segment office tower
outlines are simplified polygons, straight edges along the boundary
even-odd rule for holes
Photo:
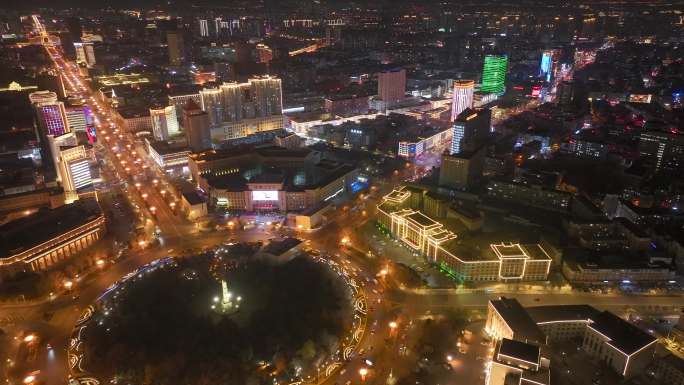
[[[262,117],[282,114],[282,94],[281,79],[272,77],[262,77],[249,80],[254,99],[256,103],[256,113],[257,117]]]
[[[73,42],[81,42],[82,36],[82,28],[80,20],[78,17],[70,17],[65,20],[66,28],[71,36]]]
[[[468,108],[461,113],[454,122],[453,127],[452,142],[450,152],[451,155],[457,154],[463,151],[473,151],[483,144],[490,131],[491,121],[491,111],[488,109],[474,109]]]
[[[378,73],[378,97],[387,104],[395,103],[404,99],[406,90],[406,70],[399,68],[388,70]]]
[[[63,103],[57,100],[57,94],[50,91],[37,91],[29,95],[29,99],[35,108],[38,126],[41,136],[49,135],[58,136],[71,132],[66,113],[65,108]]]
[[[484,59],[482,78],[482,82],[480,91],[484,92],[502,94],[505,90],[505,82],[507,67],[507,56],[503,55],[487,55]]]
[[[76,53],[74,45],[74,40],[70,32],[66,31],[60,31],[59,34],[60,44],[65,56],[68,60],[72,60],[72,61],[76,59]]]
[[[40,73],[36,77],[36,82],[39,90],[44,90],[51,91],[57,94],[58,98],[63,99],[67,97],[67,93],[62,75],[52,70]]]
[[[156,140],[166,140],[180,132],[175,106],[164,106],[166,107],[150,108],[150,117],[152,121],[153,135]]]
[[[84,146],[81,145],[72,147],[60,149],[59,156],[59,168],[62,184],[65,192],[75,192],[84,187],[92,185],[92,176],[89,163],[89,159],[85,150]]]
[[[176,111],[177,119],[180,125],[182,126],[183,120],[182,110],[188,100],[193,100],[197,105],[201,105],[201,98],[199,92],[195,93],[186,93],[175,95],[169,95],[169,105],[174,106]]]
[[[649,164],[657,170],[669,172],[680,173],[684,167],[684,134],[680,133],[675,127],[668,130],[649,129],[649,122],[646,126],[646,130],[640,134],[639,143],[639,151],[641,156],[645,158]]]
[[[457,189],[463,189],[472,187],[480,181],[482,177],[484,168],[486,146],[481,146],[473,151],[463,151],[457,154],[450,155],[446,154],[442,154],[439,178],[439,185],[445,187]]]
[[[203,111],[192,99],[189,99],[182,109],[183,125],[188,146],[193,152],[200,152],[211,148],[211,136],[209,116],[207,112]]]
[[[199,20],[200,36],[203,37],[208,37],[209,35],[209,27],[208,20],[206,19],[201,19]]]
[[[184,45],[182,33],[183,32],[175,30],[173,31],[167,31],[167,46],[168,50],[169,62],[172,66],[177,66],[181,64],[184,60]]]
[[[222,88],[217,88],[215,89],[204,89],[200,90],[200,98],[202,110],[208,113],[210,124],[213,127],[219,126],[223,122],[224,114],[223,112],[224,108],[224,102]],[[241,107],[233,104],[232,107],[241,111]]]
[[[472,80],[456,80],[454,82],[452,102],[452,107],[451,122],[455,121],[459,114],[466,109],[473,107],[474,81]]]
[[[85,106],[70,106],[65,108],[66,116],[68,124],[72,131],[76,132],[80,131],[85,132],[87,128],[88,124],[88,120],[86,108]]]

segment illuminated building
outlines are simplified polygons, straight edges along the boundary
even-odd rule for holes
[[[417,204],[414,198],[415,194],[404,186],[386,195],[378,206],[378,220],[390,233],[430,261],[441,266],[453,277],[461,281],[510,281],[547,280],[552,260],[540,244],[523,244],[511,243],[492,244],[478,255],[459,253],[457,235],[448,229],[441,223],[424,214],[422,204]]]
[[[475,186],[481,179],[483,174],[486,148],[484,145],[475,151],[462,151],[454,155],[442,154],[439,178],[439,185],[445,187],[457,189],[464,189]]]
[[[181,174],[185,175],[189,173],[188,166],[190,151],[186,144],[180,142],[176,143],[164,141],[150,141],[145,138],[145,141],[149,156],[152,158],[159,168],[166,173],[173,174]]]
[[[395,69],[387,70],[378,73],[378,97],[384,102],[386,106],[390,106],[404,99],[406,91],[406,73],[405,69],[397,68]]]
[[[466,109],[473,107],[474,85],[474,81],[470,80],[456,80],[454,82],[452,104],[451,122],[455,121],[459,114]]]
[[[211,148],[211,135],[209,118],[207,112],[203,111],[192,99],[189,99],[186,104],[182,107],[183,125],[188,146],[193,152],[200,152]]]
[[[176,110],[175,106],[164,106],[166,107],[150,108],[150,115],[152,122],[153,137],[158,140],[166,140],[180,133]]]
[[[95,79],[96,83],[102,86],[107,87],[112,87],[118,85],[124,85],[145,84],[150,82],[149,78],[143,75],[135,73],[128,74],[120,73],[110,75],[96,76]]]
[[[407,158],[414,158],[443,147],[444,145],[450,143],[452,131],[449,127],[445,129],[433,128],[429,130],[409,139],[399,141],[398,146],[398,155]]]
[[[485,385],[548,385],[551,383],[550,378],[550,360],[542,356],[542,350],[539,346],[505,338],[497,342],[493,358],[486,371]]]
[[[41,135],[47,135],[60,136],[71,132],[68,121],[65,107],[63,103],[57,100],[57,94],[49,91],[38,91],[30,94],[29,98],[35,109],[39,128]]]
[[[85,106],[70,106],[65,108],[65,112],[68,124],[72,131],[76,132],[80,131],[85,132],[89,124],[89,109]]]
[[[172,66],[179,66],[184,60],[184,41],[183,36],[181,31],[167,31],[166,37],[167,39],[167,43],[169,62]]]
[[[63,187],[66,193],[73,193],[87,186],[91,186],[93,182],[89,163],[89,158],[84,147],[80,145],[67,148],[61,150],[59,156],[59,168]]]
[[[76,53],[76,62],[89,68],[92,68],[96,64],[96,60],[94,51],[94,47],[92,42],[73,42]]]
[[[523,308],[516,299],[502,297],[498,299],[489,301],[485,332],[497,341],[516,341],[533,345],[544,346],[572,339],[582,338],[582,350],[592,358],[597,360],[625,378],[640,374],[653,360],[657,339],[630,323],[607,311],[601,312],[588,305],[557,305]]]
[[[544,79],[544,81],[549,82],[556,76],[556,71],[558,71],[558,63],[560,52],[557,50],[552,49],[543,51],[540,64],[539,77]]]
[[[209,35],[209,31],[208,20],[206,19],[199,19],[199,26],[200,36],[203,37],[208,37]]]
[[[200,90],[201,108],[208,113],[212,132],[212,139],[219,141],[229,140],[242,138],[262,132],[283,129],[281,79],[269,76],[264,76],[249,79],[247,83],[224,83],[217,88]]]
[[[201,97],[199,92],[191,92],[185,93],[175,94],[169,95],[169,105],[174,106],[177,112],[177,117],[179,120],[179,124],[183,124],[183,120],[182,114],[178,114],[178,111],[182,111],[183,107],[184,107],[190,99],[198,106],[202,105],[201,104]]]
[[[305,210],[353,190],[358,181],[356,168],[349,165],[322,159],[321,153],[304,148],[298,149],[287,149],[279,147],[267,147],[257,148],[248,147],[239,149],[209,151],[191,154],[189,164],[194,183],[209,194],[211,206],[235,210],[258,211],[276,211],[285,212]]]
[[[43,271],[87,248],[101,238],[105,232],[105,218],[97,202],[91,198],[79,200],[73,203],[52,209],[46,209],[0,226],[0,275],[8,275],[21,271]]]
[[[567,142],[561,144],[561,152],[574,155],[578,157],[585,158],[602,159],[606,157],[608,153],[608,145],[602,142],[577,139],[572,138]]]
[[[582,348],[589,356],[599,360],[617,373],[624,377],[631,377],[642,372],[652,362],[657,342],[656,338],[628,322],[609,312],[605,311],[594,318],[592,323],[588,325],[583,341]]]
[[[483,71],[482,76],[482,81],[480,89],[480,92],[502,94],[505,90],[505,83],[508,58],[504,55],[487,55],[484,59]]]
[[[453,125],[452,141],[450,151],[452,155],[460,153],[462,151],[472,151],[482,145],[485,138],[489,135],[491,124],[491,111],[488,109],[471,109],[469,108],[461,112],[454,122]]]

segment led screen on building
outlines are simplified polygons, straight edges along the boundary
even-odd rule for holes
[[[252,200],[255,201],[277,201],[278,199],[278,191],[252,191]]]

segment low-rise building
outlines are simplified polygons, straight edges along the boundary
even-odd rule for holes
[[[193,220],[206,216],[208,213],[206,200],[195,191],[188,192],[183,192],[181,195],[181,208],[183,212],[187,215],[188,219]]]
[[[424,214],[423,199],[412,199],[422,194],[413,194],[403,187],[385,196],[378,206],[378,221],[394,236],[416,251],[425,256],[429,261],[442,267],[450,276],[460,281],[520,281],[547,280],[552,260],[541,245],[537,244],[502,243],[490,244],[488,248],[474,253],[464,252],[458,243],[456,234],[442,223]]]
[[[623,377],[631,377],[640,373],[652,362],[656,347],[657,339],[634,325],[607,311],[601,312],[588,305],[558,305],[523,308],[516,299],[503,297],[489,302],[485,331],[497,341],[508,339],[530,344],[545,345],[571,339],[581,339],[581,349],[590,356],[604,364]]]
[[[98,203],[95,199],[86,198],[78,200],[71,204],[51,209],[42,209],[36,213],[0,226],[0,274],[11,274],[21,271],[37,271],[46,270],[55,264],[68,258],[90,246],[102,237],[106,231],[105,224],[105,218]]]
[[[657,342],[656,338],[628,322],[609,312],[605,311],[593,318],[591,322],[586,329],[582,347],[584,351],[624,377],[630,377],[641,372],[652,362]]]
[[[505,338],[497,342],[494,356],[490,365],[487,369],[485,385],[550,385],[550,360],[542,356],[542,351],[539,346]]]
[[[167,173],[171,173],[187,175],[189,172],[188,164],[189,160],[190,150],[184,142],[152,141],[145,139],[147,150],[149,155],[160,169]]]

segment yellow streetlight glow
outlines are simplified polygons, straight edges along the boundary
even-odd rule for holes
[[[396,321],[393,321],[389,322],[389,325],[390,329],[395,329],[399,326],[398,325]]]
[[[30,384],[34,382],[36,378],[32,375],[28,375],[23,379],[23,383],[26,384]]]
[[[73,284],[73,282],[68,280],[64,282],[64,286],[67,290],[72,288]]]
[[[34,334],[30,334],[24,337],[24,342],[29,343],[35,340],[35,336]]]

